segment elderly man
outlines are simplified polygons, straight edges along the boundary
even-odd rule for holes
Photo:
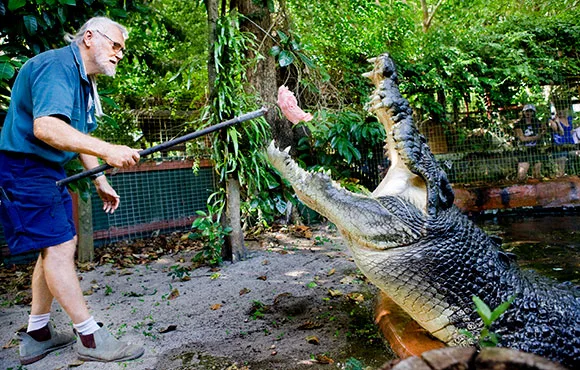
[[[72,202],[67,190],[58,188],[54,183],[66,176],[63,166],[77,155],[85,168],[90,169],[99,165],[97,157],[114,167],[134,166],[139,160],[138,150],[125,146],[111,144],[88,135],[96,128],[95,116],[102,113],[94,78],[99,74],[114,76],[118,64],[122,58],[128,33],[123,26],[105,17],[95,17],[86,22],[76,34],[64,36],[70,45],[60,49],[47,51],[32,58],[23,66],[13,86],[10,106],[0,137],[0,220],[4,227],[5,236],[12,254],[40,251],[32,277],[32,303],[27,332],[20,332],[20,360],[22,364],[29,364],[44,358],[49,352],[74,344],[75,335],[57,332],[49,322],[52,302],[55,298],[71,319],[78,337],[77,342],[79,358],[91,361],[122,361],[137,358],[145,352],[142,347],[118,341],[91,316],[81,290],[75,267],[76,233],[72,216]],[[102,173],[91,178],[102,200],[104,212],[114,212],[119,205],[119,197]]]

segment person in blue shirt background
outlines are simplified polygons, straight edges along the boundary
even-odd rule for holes
[[[77,156],[87,170],[99,166],[98,157],[113,167],[122,168],[134,165],[140,160],[139,151],[127,146],[111,144],[89,135],[97,126],[95,117],[103,114],[96,87],[96,76],[100,74],[113,77],[122,58],[128,33],[125,27],[105,17],[95,17],[87,21],[75,35],[65,35],[70,46],[44,52],[28,60],[20,70],[12,89],[10,106],[0,136],[0,218],[11,254],[40,251],[32,277],[32,301],[27,332],[18,333],[20,341],[20,360],[22,364],[29,364],[44,358],[49,352],[74,344],[75,335],[56,331],[49,321],[52,302],[55,298],[71,319],[78,336],[76,340],[79,357],[84,360],[101,361],[122,361],[137,358],[144,353],[143,347],[119,341],[109,334],[106,328],[100,326],[90,314],[79,283],[74,260],[77,239],[72,214],[72,200],[66,188],[58,188],[55,182],[66,177],[63,165]],[[102,173],[93,176],[93,182],[103,202],[103,210],[110,214],[119,207],[120,198]]]
[[[561,145],[574,144],[573,135],[573,118],[567,113],[567,109],[558,109],[555,117],[550,118],[548,123],[552,131],[553,145]],[[555,159],[557,166],[557,176],[560,177],[565,175],[566,165],[568,158],[568,152],[564,150],[555,153]]]

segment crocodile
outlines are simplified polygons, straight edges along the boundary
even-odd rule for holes
[[[454,192],[446,174],[438,163],[413,121],[410,103],[400,94],[396,65],[387,53],[370,60],[374,68],[363,76],[370,78],[375,87],[366,108],[386,127],[386,151],[391,163],[386,175],[376,189],[368,194],[354,193],[343,188],[323,172],[309,172],[299,166],[292,158],[288,148],[281,150],[272,142],[265,151],[270,163],[291,184],[299,200],[335,224],[349,248],[357,266],[367,278],[433,336],[451,346],[478,345],[464,331],[479,335],[484,326],[474,307],[473,296],[478,297],[492,308],[512,299],[511,306],[492,325],[490,330],[500,336],[498,346],[534,353],[572,368],[580,367],[580,288],[568,282],[560,283],[529,270],[519,269],[515,255],[502,251],[500,239],[486,234],[454,205]]]

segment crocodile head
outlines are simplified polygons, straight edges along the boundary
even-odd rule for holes
[[[399,92],[395,65],[387,54],[371,60],[374,69],[366,75],[375,85],[368,107],[385,127],[387,153],[392,164],[380,185],[369,195],[352,193],[340,186],[324,173],[304,171],[290,156],[288,149],[281,151],[272,142],[266,152],[272,164],[291,184],[300,200],[335,224],[347,243],[358,266],[365,276],[434,336],[451,345],[469,344],[469,339],[460,333],[460,328],[476,332],[482,328],[482,323],[473,308],[472,297],[477,296],[493,308],[512,297],[517,297],[510,308],[495,324],[494,330],[502,336],[501,345],[537,353],[566,363],[570,359],[580,357],[579,323],[580,299],[577,289],[561,286],[521,271],[511,256],[502,251],[498,242],[485,234],[453,206],[454,195],[448,179],[413,122],[411,107]],[[542,305],[542,316],[532,313]],[[565,339],[561,349],[553,346]]]

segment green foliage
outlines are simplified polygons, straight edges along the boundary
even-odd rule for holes
[[[173,278],[174,279],[185,280],[190,276],[191,270],[189,267],[185,266],[178,265],[174,265],[170,267],[170,270],[167,276],[169,276]]]
[[[260,301],[256,300],[255,299],[252,303],[252,307],[250,310],[250,316],[251,316],[253,320],[261,319],[265,316],[264,312],[268,309],[266,305]]]
[[[515,299],[513,296],[492,310],[477,296],[473,296],[472,299],[475,304],[476,311],[482,320],[484,325],[477,339],[477,341],[481,347],[496,347],[498,344],[500,339],[499,335],[494,332],[490,329],[493,323],[508,309]],[[470,332],[462,329],[460,332],[472,339],[476,339],[474,335]]]
[[[221,264],[222,260],[222,251],[224,243],[224,238],[231,232],[231,228],[228,227],[224,228],[221,224],[219,215],[222,213],[211,205],[208,205],[208,211],[206,212],[199,210],[197,213],[199,217],[195,219],[192,225],[192,229],[197,231],[191,234],[190,233],[190,238],[196,240],[202,240],[204,243],[204,249],[194,257],[194,262],[204,262],[212,266]]]
[[[85,178],[77,180],[68,184],[68,188],[74,192],[78,193],[83,200],[87,201],[90,196],[91,181],[89,177],[85,177]],[[65,166],[65,170],[67,175],[71,176],[79,173],[85,170],[81,163],[79,159],[75,159],[68,162]]]
[[[63,37],[65,32],[74,33],[89,17],[104,15],[120,21],[127,17],[128,12],[140,12],[146,9],[141,3],[130,0],[40,0],[8,0],[6,6],[0,3],[0,47],[0,109],[7,109],[8,104],[9,88],[15,79],[15,73],[21,66],[24,61],[33,56],[49,49],[66,46]]]
[[[336,0],[315,0],[311,1],[289,0],[287,6],[293,16],[292,23],[296,33],[301,35],[301,43],[308,46],[309,55],[316,55],[316,61],[327,70],[332,83],[337,84],[339,97],[347,104],[363,105],[367,98],[369,89],[367,81],[359,76],[370,68],[367,59],[390,50],[401,49],[410,40],[409,33],[413,26],[412,13],[408,11],[408,6],[401,1],[395,1],[380,5],[373,1],[359,0],[342,1]],[[329,89],[327,99],[335,99],[336,91]]]
[[[367,159],[372,159],[376,154],[371,150],[384,141],[385,135],[383,126],[375,119],[371,118],[367,121],[364,116],[353,110],[346,109],[341,111],[320,111],[313,122],[301,123],[307,126],[311,135],[300,139],[297,149],[298,153],[298,158],[308,169],[316,171],[322,169],[329,170],[333,178],[340,179],[349,179],[351,175],[351,167],[355,162],[362,163]],[[348,187],[348,183],[342,184]],[[351,190],[361,190],[355,188]]]
[[[313,69],[317,67],[315,64],[303,51],[303,47],[300,43],[298,36],[292,32],[288,35],[279,29],[276,33],[280,39],[277,45],[273,46],[270,51],[271,55],[275,56],[280,67],[286,67],[298,60],[302,61],[305,67]]]
[[[543,102],[542,86],[560,82],[566,76],[578,76],[580,63],[577,57],[580,44],[580,28],[577,24],[580,10],[572,0],[551,1],[529,0],[518,2],[477,0],[470,2],[455,0],[440,2],[435,13],[428,32],[422,31],[423,11],[419,2],[398,1],[374,2],[359,0],[341,1],[310,1],[288,0],[288,7],[293,15],[293,24],[312,55],[317,55],[331,75],[331,81],[338,84],[338,94],[345,97],[344,103],[364,104],[369,93],[368,85],[359,75],[370,67],[365,59],[387,52],[393,56],[398,67],[403,95],[409,99],[420,120],[447,122],[457,118],[444,116],[446,112],[495,110],[512,105]],[[435,7],[431,6],[426,11],[434,11]]]

